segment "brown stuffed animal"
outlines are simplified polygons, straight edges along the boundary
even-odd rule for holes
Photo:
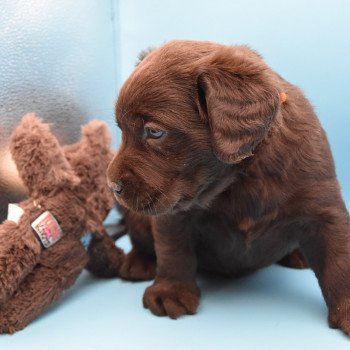
[[[21,123],[13,133],[11,140],[11,152],[21,177],[29,191],[29,198],[18,205],[24,211],[17,222],[6,220],[0,227],[0,333],[13,333],[23,328],[43,311],[46,307],[59,298],[64,290],[72,285],[82,270],[87,264],[90,271],[101,277],[110,277],[118,275],[119,267],[123,259],[123,251],[115,246],[114,242],[105,232],[102,222],[113,205],[114,200],[107,186],[105,175],[105,170],[112,156],[110,149],[110,138],[105,124],[98,121],[92,121],[82,129],[82,139],[79,143],[62,148],[54,136],[50,133],[49,126],[30,113],[24,117]],[[81,242],[81,238],[86,230],[95,233],[87,251]]]

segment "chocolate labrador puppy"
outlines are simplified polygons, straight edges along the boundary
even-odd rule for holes
[[[342,199],[327,138],[310,104],[301,91],[271,70],[257,53],[244,46],[227,46],[209,42],[185,41],[171,41],[146,55],[122,87],[116,106],[117,122],[122,131],[122,142],[119,152],[109,166],[108,175],[110,185],[121,205],[125,208],[133,247],[123,265],[121,273],[125,278],[140,279],[155,278],[154,284],[145,290],[143,305],[157,315],[168,315],[174,319],[183,314],[194,314],[198,306],[200,293],[196,283],[196,270],[201,269],[234,277],[243,275],[277,262],[298,248],[316,274],[329,310],[329,324],[350,334],[350,244],[349,215]],[[156,272],[154,250],[157,263]]]

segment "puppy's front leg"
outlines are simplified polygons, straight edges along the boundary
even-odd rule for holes
[[[144,307],[148,308],[155,314],[159,316],[163,316],[167,315],[174,319],[184,314],[194,314],[198,308],[200,292],[195,280],[197,264],[194,247],[193,237],[187,227],[185,219],[177,215],[172,216],[166,216],[157,219],[154,229],[155,248],[157,257],[157,272],[154,284],[146,289],[143,299]]]

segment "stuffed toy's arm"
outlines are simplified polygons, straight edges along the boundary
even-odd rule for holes
[[[104,232],[101,234],[94,234],[90,244],[88,248],[89,257],[89,261],[86,267],[91,273],[97,277],[106,278],[116,277],[119,276],[119,270],[124,258],[124,253],[122,249],[118,248],[115,244],[114,240],[106,233],[108,232]]]

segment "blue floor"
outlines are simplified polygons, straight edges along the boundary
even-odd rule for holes
[[[272,266],[249,277],[233,281],[203,277],[198,280],[203,294],[200,307],[196,316],[185,316],[175,321],[170,319],[153,316],[148,310],[143,309],[141,301],[144,289],[150,282],[134,283],[118,280],[97,280],[84,271],[75,285],[67,292],[62,300],[24,330],[12,336],[4,335],[0,336],[0,350],[11,350],[66,350],[153,349],[178,349],[257,349],[261,350],[312,349],[349,349],[350,340],[339,331],[328,329],[326,307],[316,280],[311,270],[300,271],[277,266]],[[120,240],[119,245],[127,250],[130,245],[126,237]]]

